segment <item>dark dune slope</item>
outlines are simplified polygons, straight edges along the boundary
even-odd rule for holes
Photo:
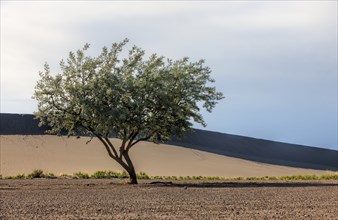
[[[40,135],[45,134],[46,129],[47,131],[47,126],[42,127],[38,127],[39,121],[34,119],[34,115],[26,114],[9,114],[1,113],[0,116],[0,135]]]
[[[294,167],[307,168],[326,170],[338,170],[338,151],[292,144],[271,141],[240,136],[201,130],[196,129],[191,133],[190,133],[182,140],[178,140],[174,139],[170,144],[196,149],[213,153],[265,163],[290,166]],[[0,114],[0,135],[43,135],[48,127],[38,127],[38,121],[34,119],[34,115],[10,114]]]
[[[326,170],[338,170],[338,151],[300,145],[272,141],[241,136],[208,131],[195,129],[192,133],[187,136],[184,140],[180,141],[175,140],[171,142],[173,144],[228,156],[245,159],[265,163],[303,168],[308,168]]]

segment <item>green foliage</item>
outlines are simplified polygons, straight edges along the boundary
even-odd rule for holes
[[[149,178],[151,179],[162,180],[225,180],[227,179],[223,177],[211,176],[178,176],[180,177],[174,176],[153,176]]]
[[[137,178],[140,179],[150,179],[150,177],[144,172],[139,172],[141,173],[137,174]]]
[[[113,178],[110,171],[98,171],[94,172],[91,176],[91,178],[98,179],[106,179]]]
[[[25,179],[26,178],[25,174],[19,174],[15,176],[14,179]]]
[[[242,177],[233,177],[235,178],[231,178],[231,180],[237,180],[240,181],[245,179]]]
[[[7,176],[3,178],[5,179],[26,179],[43,178],[58,178],[52,173],[45,173],[40,169],[35,169],[37,170],[33,170],[32,173],[26,174],[28,175],[22,174],[18,174],[15,176]]]
[[[268,175],[267,180],[278,180],[278,178],[273,176],[269,176]]]
[[[122,172],[106,171],[98,171],[94,172],[91,176],[91,178],[98,179],[106,179],[117,178],[121,179],[128,178],[128,174],[124,171]]]
[[[78,173],[74,173],[73,175],[75,178],[82,179],[88,179],[89,177],[90,176],[86,173],[80,172],[76,172]]]
[[[122,179],[128,178],[128,173],[124,171],[120,172],[122,173],[117,173],[117,178]]]
[[[246,178],[244,179],[246,180],[266,180],[266,177],[248,177]]]
[[[77,133],[91,133],[92,128],[98,134],[108,134],[113,132],[123,139],[127,136],[132,136],[136,131],[138,139],[145,138],[154,141],[167,141],[172,134],[181,136],[192,127],[191,119],[198,123],[205,125],[202,117],[199,112],[199,103],[209,112],[213,109],[218,100],[223,98],[222,93],[217,92],[214,87],[206,86],[215,81],[209,77],[211,72],[209,67],[204,66],[204,61],[190,62],[188,58],[183,58],[179,60],[171,60],[154,54],[144,61],[145,51],[135,46],[130,49],[128,57],[119,58],[121,51],[128,41],[127,39],[120,43],[113,43],[110,49],[104,47],[100,55],[96,57],[89,57],[84,54],[89,47],[88,43],[81,51],[71,52],[66,62],[62,60],[60,64],[62,73],[52,76],[48,65],[46,63],[44,71],[40,73],[40,79],[37,83],[33,98],[38,101],[38,110],[35,114],[41,121],[40,125],[47,123],[52,126],[51,133],[57,133],[66,128],[69,135]]]
[[[40,169],[35,169],[37,170],[33,170],[33,172],[27,175],[28,180],[29,179],[38,178],[43,178],[45,177],[44,172]]]
[[[150,176],[144,172],[140,172],[137,176],[138,179],[142,179],[169,180],[230,180],[243,181],[241,180],[250,181],[272,181],[279,180],[283,181],[294,180],[338,180],[338,173],[329,173],[321,175],[296,175],[275,177],[275,176],[250,177],[238,177],[228,178],[216,176],[154,176]],[[78,172],[71,175],[63,174],[58,177],[73,177],[81,179],[86,179],[90,178],[97,179],[109,179],[113,178],[122,179],[128,178],[128,174],[124,171],[123,172],[107,171],[97,171],[90,175],[86,174],[88,173]],[[0,176],[1,178],[8,179],[21,179],[44,178],[59,178],[52,173],[44,173],[42,170],[38,169],[27,175],[23,174],[19,174],[15,176],[8,176],[4,177]]]
[[[42,178],[58,178],[52,173],[45,173],[43,170],[39,169],[35,169],[37,170],[32,170],[34,171],[26,176],[23,174],[20,175],[22,176],[16,176],[17,179],[21,177],[21,179],[28,178],[26,179]]]
[[[25,174],[18,174],[15,176],[11,176],[3,177],[6,179],[26,179],[26,178]]]
[[[319,179],[328,180],[338,180],[338,172],[335,173],[327,174],[325,174],[320,176]]]
[[[283,180],[316,180],[320,179],[320,176],[314,175],[294,175],[290,176],[282,176],[278,179]]]

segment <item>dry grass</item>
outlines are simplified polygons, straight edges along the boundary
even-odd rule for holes
[[[272,181],[276,180],[280,181],[289,180],[338,180],[338,172],[334,172],[321,175],[302,175],[280,176],[274,176],[252,177],[238,177],[228,178],[216,176],[154,176],[150,176],[144,172],[141,172],[137,174],[138,179],[143,179],[166,180],[235,180],[239,181],[244,180],[265,180]],[[71,175],[63,174],[56,176],[55,174],[46,172],[40,169],[36,169],[31,173],[27,175],[23,174],[18,174],[14,176],[10,176],[4,177],[0,176],[1,179],[24,179],[47,178],[61,178],[66,177],[78,179],[112,179],[114,178],[119,179],[123,179],[128,178],[128,174],[124,171],[123,172],[107,171],[96,171],[91,175],[87,173],[83,172],[77,172]]]

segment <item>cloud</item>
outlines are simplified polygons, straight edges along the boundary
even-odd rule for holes
[[[328,6],[322,3],[314,2],[309,2],[305,4],[299,4],[299,2],[289,2],[283,3],[272,1],[263,4],[259,2],[249,3],[248,2],[247,7],[239,9],[235,8],[234,13],[229,11],[234,9],[229,7],[227,13],[218,13],[210,15],[209,19],[212,24],[219,27],[224,27],[233,30],[251,31],[274,30],[283,31],[293,29],[302,29],[325,24],[332,19],[332,12],[328,14]],[[335,11],[334,6],[330,10]]]

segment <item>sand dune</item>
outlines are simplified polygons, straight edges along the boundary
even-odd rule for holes
[[[185,138],[182,140],[173,139],[170,144],[217,154],[247,160],[276,165],[287,166],[301,168],[327,170],[338,170],[338,151],[320,148],[273,141],[269,140],[265,140],[248,137],[209,131],[194,129],[192,133],[187,133]],[[34,120],[34,116],[27,114],[8,114],[0,113],[0,135],[40,135],[44,134],[48,127],[38,127],[38,120]]]
[[[4,176],[15,175],[21,173],[29,173],[35,169],[39,169],[59,175],[60,173],[72,174],[79,171],[90,173],[100,170],[122,170],[119,165],[109,158],[103,146],[98,140],[94,139],[89,144],[85,144],[89,137],[81,137],[80,139],[47,135],[1,135],[1,153],[0,157],[1,161],[1,174]],[[143,171],[153,176],[159,175],[192,176],[217,176],[230,177],[241,176],[245,177],[250,176],[275,176],[299,174],[321,174],[327,172],[323,170],[306,169],[267,164],[201,151],[194,149],[170,145],[141,142],[131,150],[131,156],[135,164],[137,172]],[[112,139],[115,144],[119,143],[119,139]]]
[[[138,172],[143,171],[153,176],[157,175],[194,176],[194,175],[231,177],[240,176],[276,176],[298,174],[319,174],[327,171],[338,171],[338,151],[258,139],[240,136],[200,130],[195,130],[182,140],[172,140],[169,145],[163,144],[159,145],[147,142],[140,143],[132,149],[131,156]],[[3,176],[14,175],[21,173],[29,173],[36,169],[40,169],[57,174],[64,173],[71,174],[79,171],[91,173],[100,170],[122,170],[107,154],[101,143],[95,139],[90,143],[86,144],[88,137],[83,137],[79,139],[47,135],[43,135],[48,127],[38,127],[38,122],[33,115],[7,114],[1,113],[0,118],[0,160],[0,171]],[[113,141],[118,145],[119,140],[115,139]]]

